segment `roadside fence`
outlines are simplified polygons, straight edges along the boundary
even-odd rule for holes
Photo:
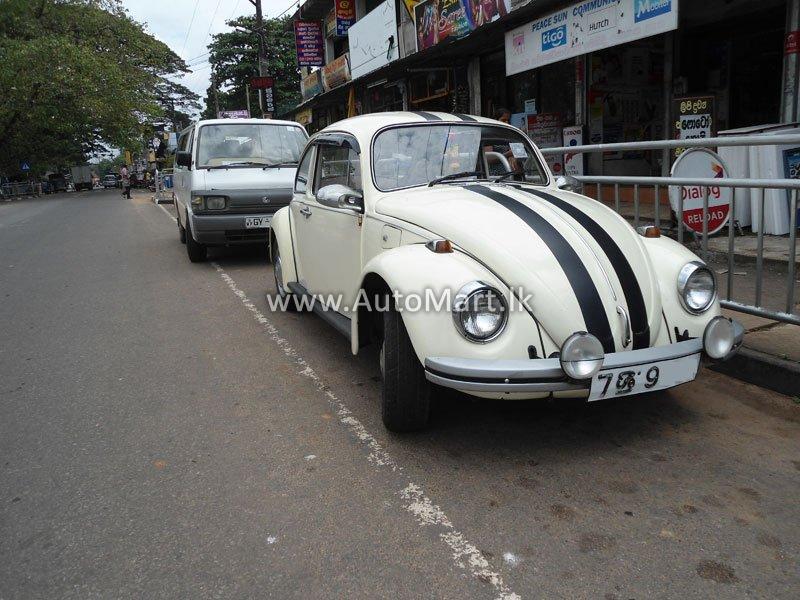
[[[695,245],[705,262],[726,262],[725,290],[720,290],[722,306],[728,309],[800,326],[800,312],[796,304],[798,201],[800,179],[733,178],[628,176],[575,176],[584,188],[584,193],[614,207],[616,211],[632,221],[634,226],[654,225],[680,242]],[[613,152],[636,152],[650,150],[663,150],[665,158],[672,149],[707,148],[705,149],[769,146],[778,147],[790,145],[800,147],[800,134],[779,134],[600,144],[540,149],[544,155],[585,154]],[[721,188],[732,188],[727,224],[715,235],[709,235],[709,194]],[[788,202],[789,235],[775,236],[765,235],[765,205],[766,209],[773,202]],[[685,225],[684,192],[688,187],[702,196],[702,231],[696,233]],[[740,251],[751,236],[746,236],[736,220],[737,203],[749,202],[753,206],[752,230],[757,236],[754,248]],[[748,281],[743,286],[747,300],[734,299],[735,281],[737,262],[755,260],[755,281]],[[772,254],[786,257],[786,273],[782,268],[782,257],[778,269],[770,269],[767,275],[768,287],[765,295],[765,236],[773,247],[779,245],[779,251]],[[678,205],[662,216],[662,211],[671,193]],[[770,258],[770,266],[777,264]]]
[[[154,176],[153,200],[156,204],[165,203],[174,203],[174,198],[173,183],[174,169],[164,169],[162,170],[156,170]]]
[[[41,185],[30,181],[18,182],[2,184],[0,187],[0,198],[6,201],[25,196],[37,196],[41,195]]]

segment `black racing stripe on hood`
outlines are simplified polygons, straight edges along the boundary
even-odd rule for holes
[[[442,121],[442,118],[429,112],[423,111],[410,111],[411,113],[424,118],[429,121]]]
[[[470,122],[475,122],[478,120],[473,117],[469,115],[458,113],[453,113],[453,115],[463,121]]]
[[[606,254],[614,269],[622,287],[630,315],[633,333],[632,338],[634,350],[650,347],[650,331],[648,322],[646,306],[638,280],[624,253],[611,236],[595,221],[576,207],[565,201],[551,194],[537,190],[531,190],[516,186],[512,186],[521,191],[541,198],[549,202],[573,218],[591,235]]]
[[[466,185],[465,189],[482,195],[496,202],[512,212],[526,223],[546,244],[560,265],[576,296],[588,331],[599,339],[606,353],[611,353],[615,351],[614,339],[601,298],[588,271],[579,256],[557,229],[536,212],[521,202],[496,190],[480,185]]]

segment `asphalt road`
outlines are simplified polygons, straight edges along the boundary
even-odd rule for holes
[[[378,368],[374,353],[352,357],[347,342],[314,315],[269,313],[263,294],[273,283],[262,251],[215,250],[208,264],[190,264],[171,217],[141,194],[129,202],[114,192],[97,191],[3,203],[0,212],[0,598],[515,598],[797,598],[800,593],[800,410],[791,400],[706,370],[693,384],[665,393],[579,409],[540,402],[499,403],[440,393],[429,432],[400,436],[387,433],[380,424]]]

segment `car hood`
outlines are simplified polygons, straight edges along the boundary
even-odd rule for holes
[[[296,170],[295,166],[286,167],[265,169],[261,168],[238,167],[227,169],[199,169],[206,190],[235,190],[258,189],[292,189]]]
[[[656,338],[661,322],[661,302],[654,270],[640,236],[623,218],[602,204],[584,196],[551,188],[510,184],[469,184],[465,185],[444,185],[401,191],[380,198],[375,205],[376,212],[414,224],[451,241],[488,267],[513,289],[522,290],[522,296],[528,295],[528,305],[536,319],[559,347],[568,336],[577,331],[588,331],[600,339],[606,352],[623,351],[649,347]]]

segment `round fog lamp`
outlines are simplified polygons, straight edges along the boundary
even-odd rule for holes
[[[736,335],[733,323],[728,319],[722,316],[717,316],[708,323],[704,332],[703,341],[704,350],[709,357],[716,360],[722,359],[729,355],[733,349],[736,342]]]
[[[602,345],[596,337],[586,332],[578,332],[571,335],[561,347],[560,358],[561,367],[569,378],[579,380],[592,378],[601,368],[604,360],[604,353]]]

